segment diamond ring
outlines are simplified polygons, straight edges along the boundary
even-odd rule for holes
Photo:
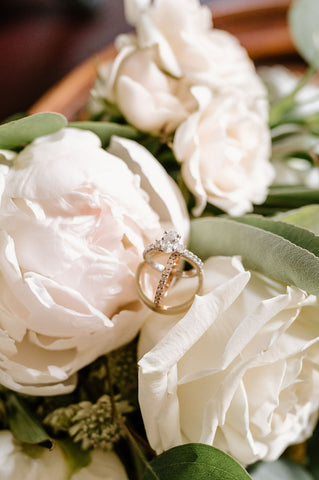
[[[156,261],[151,257],[158,256],[158,253],[174,253],[180,257],[182,256],[185,260],[190,261],[197,264],[197,267],[201,269],[203,268],[203,262],[198,257],[188,250],[185,247],[181,241],[181,235],[174,231],[165,231],[163,237],[159,240],[157,240],[153,243],[145,247],[143,254],[144,260],[157,270],[163,272],[166,267],[162,264]],[[175,272],[177,276],[188,277],[197,276],[197,270],[196,268],[192,270],[182,271]]]
[[[146,247],[143,254],[144,260],[139,266],[137,270],[137,286],[140,297],[147,306],[154,311],[165,314],[176,314],[181,313],[188,309],[192,304],[196,294],[201,292],[203,281],[203,262],[194,254],[185,248],[181,241],[181,236],[177,233],[173,231],[165,232],[163,237]],[[189,278],[191,277],[197,277],[197,287],[193,295],[186,301],[180,304],[171,306],[164,304],[164,300],[172,283],[178,278]],[[153,271],[160,272],[160,278],[153,292],[153,299],[146,295],[143,285],[143,279],[146,274],[145,269],[150,267]],[[193,268],[186,270],[181,270],[180,266],[186,263]]]

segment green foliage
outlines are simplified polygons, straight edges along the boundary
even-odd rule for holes
[[[176,447],[169,450],[154,459],[150,464],[150,468],[146,469],[143,480],[188,480],[192,479],[201,480],[247,480],[251,478],[241,465],[229,456],[223,452],[213,447],[207,445],[194,443]]]
[[[72,475],[82,468],[86,467],[90,463],[91,459],[90,452],[82,450],[80,446],[69,440],[60,440],[58,443],[65,455],[67,459],[68,463],[68,478],[72,478]]]
[[[122,435],[121,427],[119,421],[125,421],[124,415],[132,411],[132,409],[126,400],[120,400],[120,398],[114,398],[114,405],[116,409],[116,418],[114,415],[112,400],[109,395],[102,395],[95,404],[89,401],[83,401],[76,404],[72,404],[58,409],[48,414],[44,420],[44,424],[51,428],[55,435],[65,432],[72,438],[74,442],[80,442],[83,450],[94,448],[101,448],[105,450],[111,450],[114,444],[119,440]]]
[[[114,391],[134,405],[137,406],[138,402],[137,396],[138,384],[137,386],[138,379],[137,356],[137,341],[134,341],[112,352],[108,356],[108,366],[111,376]]]
[[[21,397],[17,396],[15,393],[8,391],[7,395],[6,406],[9,418],[9,423],[10,429],[15,437],[21,441],[21,442],[33,444],[41,444],[50,448],[52,447],[52,442],[49,436],[37,418],[33,414]]]
[[[62,114],[46,112],[48,113],[40,113],[32,115],[0,125],[0,148],[5,149],[10,149],[12,150],[23,146],[29,143],[38,137],[54,133],[66,126],[68,121],[66,119]]]
[[[278,218],[286,222],[308,229],[317,235],[319,235],[319,205],[307,205],[298,209],[286,212],[279,215]]]
[[[303,186],[293,185],[291,186],[281,186],[271,187],[268,195],[264,205],[267,208],[274,208],[278,210],[291,209],[296,208],[315,203],[319,203],[319,189],[313,189]]]
[[[319,449],[319,422],[315,431],[313,435],[308,442],[308,459],[309,469],[314,478],[314,480],[319,480],[319,457],[318,453]]]
[[[115,135],[131,139],[136,139],[141,135],[135,128],[128,125],[124,125],[111,122],[101,121],[79,121],[69,123],[68,127],[71,127],[80,129],[89,130],[96,134],[100,138],[103,147],[107,147],[109,145],[112,135]]]
[[[296,47],[305,60],[312,66],[318,70],[319,66],[319,4],[318,0],[296,0],[293,4],[289,12],[289,24],[291,33]]]
[[[190,249],[203,259],[216,255],[240,255],[246,268],[258,271],[272,278],[298,287],[310,293],[319,294],[319,261],[318,254],[319,238],[307,230],[286,223],[255,216],[247,216],[235,219],[207,217],[192,221]]]

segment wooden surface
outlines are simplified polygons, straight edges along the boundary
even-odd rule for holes
[[[20,73],[8,75],[8,83],[20,87],[19,91],[29,92],[30,85],[33,93],[33,100],[38,99],[29,110],[30,112],[47,111],[58,111],[65,114],[68,119],[73,119],[86,102],[96,74],[96,66],[98,62],[112,58],[115,53],[111,43],[118,33],[128,31],[130,27],[125,23],[121,0],[105,0],[103,14],[93,20],[94,26],[90,27],[79,19],[72,19],[73,34],[69,32],[71,19],[64,19],[63,27],[59,27],[60,36],[59,47],[49,33],[53,31],[53,25],[57,17],[48,16],[46,24],[41,26],[41,34],[37,31],[37,41],[33,40],[37,53],[37,57],[41,56],[42,61],[37,72],[31,70],[28,80],[22,86]],[[209,5],[213,11],[214,26],[228,31],[236,36],[257,63],[279,63],[301,62],[296,55],[289,35],[286,18],[287,10],[291,0],[210,0]],[[27,63],[34,63],[32,54],[28,54],[28,58],[21,57],[23,67],[27,70]],[[28,37],[25,31],[31,29],[33,25],[24,23],[24,30],[20,31],[20,44],[23,40],[23,33]],[[0,30],[0,63],[1,61],[1,36],[4,30]],[[78,26],[77,33],[73,32],[74,24]],[[49,38],[51,38],[50,49],[47,45]],[[53,81],[63,77],[60,82]],[[10,96],[6,99],[10,102]],[[87,58],[83,63],[83,58]]]

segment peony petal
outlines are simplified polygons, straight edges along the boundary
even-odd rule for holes
[[[189,219],[185,203],[180,191],[177,186],[166,173],[164,169],[145,148],[133,141],[116,137],[112,137],[111,143],[109,149],[110,153],[119,157],[125,162],[133,173],[140,176],[141,180],[141,188],[149,194],[151,208],[159,214],[161,224],[163,229],[174,229],[183,235],[184,239],[188,237],[189,229]]]

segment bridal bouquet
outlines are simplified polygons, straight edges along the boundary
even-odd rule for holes
[[[233,480],[315,480],[319,478],[318,446],[319,380],[319,89],[308,81],[319,67],[319,3],[315,0],[295,0],[289,14],[290,26],[297,48],[310,65],[305,75],[299,78],[282,67],[256,70],[242,47],[229,33],[213,29],[210,10],[195,0],[124,0],[126,18],[135,30],[116,39],[117,54],[112,62],[100,65],[83,120],[69,123],[58,113],[40,113],[1,124],[0,128],[0,480]]]

